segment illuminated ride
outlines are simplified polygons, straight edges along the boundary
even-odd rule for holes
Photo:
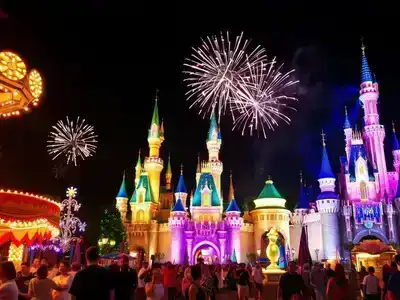
[[[35,69],[28,70],[28,69],[25,63],[19,56],[12,52],[8,51],[0,51],[0,117],[6,117],[17,116],[24,112],[29,111],[32,106],[37,106],[43,93],[43,79],[39,72]]]
[[[61,204],[46,197],[18,191],[4,190],[0,190],[0,247],[6,250],[1,252],[6,256],[17,265],[21,263],[23,258],[28,255],[29,247],[35,245],[41,244],[59,235],[59,228]]]

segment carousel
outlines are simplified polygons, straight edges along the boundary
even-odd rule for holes
[[[0,246],[2,259],[7,258],[18,265],[22,262],[23,258],[27,258],[30,246],[44,243],[59,235],[59,226],[61,205],[57,202],[49,198],[19,191],[4,190],[0,190]]]

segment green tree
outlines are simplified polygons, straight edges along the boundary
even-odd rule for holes
[[[103,217],[100,222],[100,233],[99,237],[100,253],[102,254],[106,254],[114,252],[119,252],[121,248],[121,243],[124,243],[124,252],[127,253],[129,252],[127,241],[127,236],[126,229],[123,224],[121,219],[120,212],[113,210],[111,211],[106,209]],[[107,239],[107,243],[100,242],[104,239]],[[115,244],[109,242],[111,241],[115,241]]]

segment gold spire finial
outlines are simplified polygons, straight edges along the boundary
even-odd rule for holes
[[[397,132],[395,130],[395,123],[392,119],[392,127],[393,133]]]
[[[326,136],[325,138],[326,135],[323,130],[322,128],[321,135],[322,140],[322,144],[325,148],[326,144]]]
[[[156,89],[155,98],[156,103],[158,100],[158,95],[159,91],[160,90]]]
[[[345,114],[346,118],[348,116],[347,107],[347,106],[344,107]]]
[[[182,175],[183,173],[183,164],[182,162],[180,168],[182,169],[180,171]]]
[[[303,181],[303,174],[301,169],[299,173],[300,179],[300,183],[304,182]]]
[[[123,174],[123,179],[127,178],[126,177],[126,173],[124,169]]]

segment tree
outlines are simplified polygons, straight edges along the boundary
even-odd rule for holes
[[[127,236],[126,229],[123,224],[120,213],[114,210],[110,211],[106,209],[103,217],[100,222],[100,234],[99,238],[100,252],[101,254],[105,254],[120,251],[122,247],[125,254],[129,252],[127,241]],[[101,242],[105,239],[107,239],[106,243]],[[124,243],[123,247],[120,246]],[[114,240],[116,242],[110,242]]]

